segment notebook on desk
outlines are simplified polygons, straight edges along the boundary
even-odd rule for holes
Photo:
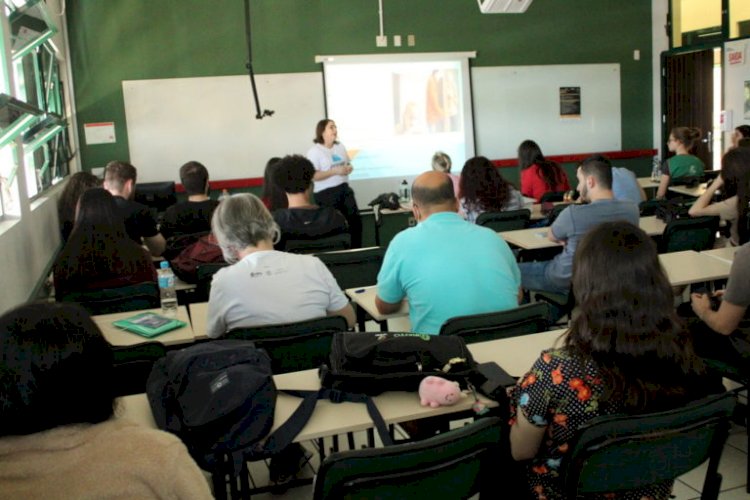
[[[175,329],[186,326],[185,322],[150,312],[144,312],[122,320],[114,321],[113,325],[117,327],[131,332],[147,338],[152,338]]]

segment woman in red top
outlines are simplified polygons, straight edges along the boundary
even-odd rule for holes
[[[539,147],[534,141],[526,140],[519,145],[518,152],[522,195],[533,198],[538,202],[545,193],[552,192],[567,191],[571,189],[566,172],[556,163],[546,160]]]

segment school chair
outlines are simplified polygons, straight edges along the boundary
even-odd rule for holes
[[[349,498],[403,498],[424,499],[447,498],[469,498],[474,495],[486,493],[488,498],[496,497],[498,485],[498,472],[502,464],[501,444],[504,440],[500,418],[493,417],[478,420],[461,428],[420,441],[378,448],[332,453],[321,463],[313,489],[313,499],[318,500]]]
[[[311,254],[321,252],[340,250],[345,250],[351,248],[351,236],[347,232],[335,235],[312,239],[287,239],[284,248],[286,252],[301,254]]]
[[[613,415],[597,417],[579,429],[569,455],[563,463],[563,474],[566,498],[578,498],[585,495],[633,490],[659,483],[671,481],[708,461],[701,499],[718,499],[722,477],[717,470],[730,425],[730,420],[736,401],[735,394],[725,393],[694,402],[678,409],[640,415]]]
[[[496,212],[485,212],[479,215],[476,220],[477,225],[490,228],[496,232],[524,229],[528,226],[531,215],[530,209],[519,209],[519,210]]]
[[[112,346],[114,361],[114,377],[113,384],[116,397],[133,394],[146,393],[146,382],[155,362],[166,355],[166,347],[158,341],[151,341],[129,346]]]
[[[441,327],[439,335],[457,335],[463,337],[466,343],[473,343],[512,337],[546,331],[549,325],[549,308],[548,304],[541,302],[526,304],[511,310],[449,318]]]
[[[108,288],[71,292],[56,296],[56,302],[76,302],[88,311],[92,316],[120,312],[125,312],[156,308],[160,306],[160,296],[157,284],[153,282],[144,282],[115,288]]]
[[[704,216],[702,217],[689,217],[672,220],[666,226],[662,235],[658,248],[659,253],[665,253],[689,250],[700,251],[712,249],[714,245],[719,226],[719,217],[715,216]]]
[[[222,268],[230,265],[226,263],[213,263],[211,264],[203,264],[196,267],[196,273],[197,277],[196,286],[192,300],[193,303],[207,302],[209,298],[213,275]]]

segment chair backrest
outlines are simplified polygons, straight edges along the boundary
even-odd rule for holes
[[[639,208],[640,216],[643,217],[652,216],[656,215],[657,209],[665,204],[665,200],[661,199],[653,199],[649,200],[646,200],[639,203]]]
[[[285,251],[300,254],[311,254],[321,252],[340,250],[345,250],[351,248],[351,237],[349,233],[342,233],[335,235],[312,239],[287,239],[284,247]]]
[[[564,479],[566,498],[577,498],[577,495],[631,490],[671,480],[695,468],[708,459],[709,464],[702,498],[717,498],[721,479],[717,472],[718,464],[730,425],[730,420],[736,401],[734,394],[726,393],[696,401],[679,409],[640,415],[616,415],[597,417],[578,430],[576,441],[572,445],[570,454],[564,465]]]
[[[162,343],[154,341],[142,343],[130,346],[113,346],[114,362],[114,376],[113,385],[115,389],[115,396],[122,396],[132,394],[138,394],[146,392],[146,382],[155,362],[166,355],[166,348]]]
[[[713,248],[719,225],[719,217],[713,216],[705,216],[701,217],[676,219],[668,223],[664,230],[659,247],[659,252],[664,253],[688,250],[701,251]]]
[[[348,325],[346,319],[340,316],[328,316],[309,320],[291,323],[242,328],[238,328],[226,333],[223,338],[247,340],[253,341],[256,347],[265,349],[271,358],[273,374],[277,374],[314,368],[318,368],[321,364],[329,362],[332,338],[334,333],[348,331]]]
[[[476,220],[476,224],[481,226],[490,228],[497,232],[516,230],[526,228],[530,219],[531,213],[529,209],[519,209],[519,210],[496,212],[485,212],[479,215]]]
[[[158,287],[155,282],[144,282],[115,288],[93,289],[92,290],[71,292],[55,298],[59,302],[76,302],[86,309],[92,315],[97,315],[113,313],[134,311],[159,307],[160,299]]]
[[[481,419],[463,427],[421,441],[378,448],[332,453],[322,462],[314,485],[313,498],[317,500],[351,498],[468,498],[477,493],[487,492],[488,499],[491,492],[497,493],[497,468],[502,466],[500,447],[502,431],[500,418],[493,417]]]
[[[564,201],[564,198],[566,191],[558,191],[554,192],[550,192],[544,193],[540,199],[540,203],[551,202],[559,202]]]
[[[552,208],[547,216],[547,221],[550,226],[553,223],[562,211],[566,209],[571,203],[562,203],[557,205]]]
[[[441,326],[439,335],[458,335],[464,338],[467,343],[472,343],[512,337],[546,331],[549,325],[549,305],[543,302],[523,305],[517,308],[505,311],[455,317],[448,320]]]
[[[196,266],[196,287],[194,293],[194,297],[192,301],[196,303],[208,301],[213,277],[220,269],[229,265],[226,263],[212,263],[210,264],[204,264]]]
[[[376,284],[378,274],[382,265],[385,249],[381,247],[368,247],[368,248],[319,253],[315,254],[327,267],[331,272],[342,290],[358,287],[369,286]]]

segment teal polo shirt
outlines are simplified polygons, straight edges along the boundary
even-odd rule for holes
[[[517,301],[520,284],[520,272],[514,256],[506,242],[495,231],[467,222],[454,212],[437,212],[415,226],[398,233],[388,247],[378,278],[378,295],[384,302],[397,303],[407,296],[409,303],[409,312],[413,332],[437,335],[443,323],[451,317],[506,310],[518,307]]]

